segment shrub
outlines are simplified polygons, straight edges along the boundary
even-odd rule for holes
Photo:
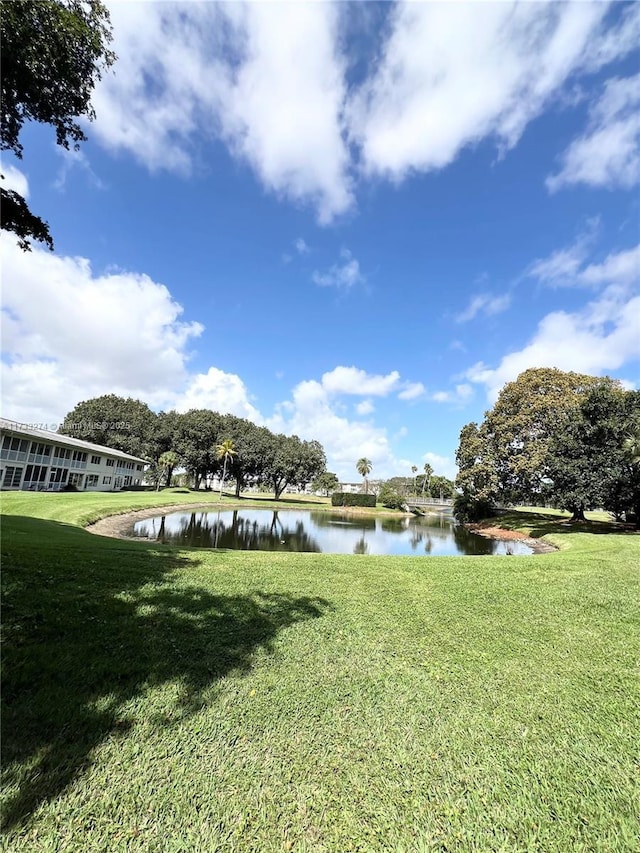
[[[393,486],[387,483],[384,483],[381,488],[378,497],[379,501],[384,507],[394,509],[402,509],[405,504],[405,497],[400,494]]]
[[[376,507],[376,496],[374,495],[355,493],[336,492],[332,494],[331,500],[332,506],[345,506]]]
[[[457,521],[461,523],[478,521],[495,515],[495,509],[491,502],[485,499],[478,499],[467,493],[455,495],[453,506],[453,513]]]

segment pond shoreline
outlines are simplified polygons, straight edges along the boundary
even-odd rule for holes
[[[320,504],[316,506],[305,506],[296,508],[286,505],[280,507],[266,506],[258,502],[254,503],[244,502],[237,504],[233,503],[213,504],[212,503],[163,505],[118,514],[110,515],[89,524],[84,529],[91,533],[131,541],[141,541],[140,537],[126,535],[129,528],[135,522],[162,515],[178,512],[202,512],[232,511],[239,509],[266,509],[284,512],[288,511],[305,510],[326,512],[335,515],[355,517],[361,516],[374,517],[392,517],[396,518],[412,516],[412,513],[400,513],[393,511],[384,511],[369,512],[359,507],[334,507]]]
[[[483,522],[469,523],[464,525],[469,531],[483,537],[503,541],[518,541],[531,547],[534,554],[555,553],[558,549],[551,544],[542,540],[531,537],[523,533]]]
[[[150,507],[140,510],[107,516],[84,527],[89,533],[130,541],[141,541],[140,537],[127,535],[133,524],[159,515],[180,512],[210,512],[214,509],[211,503],[196,504],[190,503]],[[533,554],[553,553],[557,550],[554,546],[541,540],[530,537],[523,533],[481,523],[463,525],[471,532],[489,539],[501,541],[518,541],[531,548]],[[335,515],[356,517],[365,515],[369,517],[384,516],[392,516],[397,518],[413,514],[409,513],[383,512],[368,513],[361,508],[346,508],[318,507],[319,510]],[[231,504],[223,504],[219,506],[224,512],[240,508]],[[241,508],[249,508],[248,504],[242,503]],[[289,507],[282,507],[282,511],[286,512]]]

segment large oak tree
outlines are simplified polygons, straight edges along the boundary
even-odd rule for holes
[[[456,483],[466,501],[489,503],[540,503],[546,499],[571,510],[575,519],[583,518],[585,509],[596,505],[607,506],[609,493],[615,478],[610,472],[618,465],[624,420],[621,413],[625,408],[627,399],[620,383],[608,377],[596,377],[549,368],[528,369],[503,388],[493,408],[487,412],[481,425],[467,424],[462,430],[456,458],[460,469]]]

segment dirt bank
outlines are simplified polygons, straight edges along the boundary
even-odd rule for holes
[[[128,536],[127,533],[135,522],[160,515],[174,512],[187,511],[194,512],[206,510],[211,511],[211,504],[205,505],[196,505],[192,503],[188,504],[166,505],[153,508],[146,508],[142,510],[109,516],[89,525],[85,529],[89,532],[110,537],[140,541],[139,537]]]
[[[503,541],[519,541],[531,547],[534,553],[551,553],[557,550],[553,545],[520,532],[489,525],[488,523],[479,522],[465,525],[470,531],[482,536]]]

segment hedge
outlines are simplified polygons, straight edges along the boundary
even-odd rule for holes
[[[376,507],[376,496],[367,494],[353,493],[336,492],[332,494],[331,500],[332,506],[349,506],[372,507]]]

